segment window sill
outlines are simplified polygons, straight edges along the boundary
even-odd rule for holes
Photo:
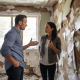
[[[22,50],[25,52],[39,52],[39,49],[25,49],[27,50]]]

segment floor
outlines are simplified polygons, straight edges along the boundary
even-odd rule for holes
[[[30,76],[24,75],[23,80],[42,80],[42,78],[40,77],[38,78],[37,76],[33,75]],[[0,80],[7,80],[7,75],[0,75]]]

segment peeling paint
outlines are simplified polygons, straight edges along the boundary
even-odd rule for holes
[[[74,11],[72,7],[71,10],[70,19],[70,23],[72,23],[74,19]]]
[[[80,16],[79,16],[76,23],[75,24],[75,28],[77,32],[79,28],[80,30]]]
[[[5,13],[8,14],[17,13],[21,12],[22,13],[27,13],[27,9],[26,8],[28,8],[28,10],[32,8],[34,12],[36,11],[40,13],[41,12],[43,12],[50,11],[51,13],[50,21],[54,22],[56,24],[57,28],[57,30],[60,30],[58,34],[61,40],[61,44],[62,44],[61,46],[62,50],[60,56],[59,54],[60,58],[58,61],[58,65],[57,70],[55,77],[55,80],[80,80],[80,29],[79,31],[80,27],[80,14],[79,16],[80,12],[80,7],[79,2],[78,5],[77,4],[73,4],[71,9],[69,5],[68,8],[69,6],[68,11],[69,12],[68,17],[65,16],[64,20],[63,17],[63,12],[61,11],[63,4],[64,0],[59,0],[57,4],[56,3],[52,9],[52,7],[36,6],[35,7],[35,8],[30,7],[26,7],[25,6],[25,10],[24,7],[20,8],[22,7],[17,7],[11,6],[11,9],[10,6],[7,6],[7,8],[4,7],[4,9],[6,9]],[[39,52],[24,52],[24,60],[26,64],[25,74],[30,73],[32,73],[29,71],[31,71],[36,74],[40,76],[41,75],[39,69],[39,65],[38,61],[39,57]],[[28,79],[32,80],[36,79],[34,80],[38,80],[40,79],[34,76],[30,76]],[[5,73],[4,70],[4,66],[2,70],[3,63],[2,65],[1,63],[0,71],[1,73]],[[2,63],[4,62],[4,59],[1,58],[0,60],[1,62]],[[79,0],[75,0],[74,3],[76,3],[80,1]],[[5,12],[3,11],[1,12],[0,13],[1,14],[2,14]],[[63,26],[62,28],[61,26],[61,22]],[[25,80],[27,79],[25,76]],[[21,10],[18,9],[21,8]],[[40,18],[41,20],[41,15]],[[0,7],[2,7],[1,5]],[[63,24],[62,22],[63,20]],[[59,6],[61,7],[58,7]]]
[[[61,3],[62,1],[63,0],[59,0],[58,3]]]
[[[14,9],[16,7],[12,5],[7,5],[7,8],[10,9]]]
[[[76,7],[75,12],[79,11],[79,8],[77,8]]]
[[[56,23],[57,29],[57,30],[61,29],[62,16],[62,12],[58,12],[60,11],[57,9],[56,10],[54,13],[54,22]],[[57,21],[56,19],[57,16]]]

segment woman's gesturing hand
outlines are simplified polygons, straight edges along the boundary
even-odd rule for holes
[[[48,47],[53,48],[53,45],[54,47],[52,40],[51,43],[49,41]]]

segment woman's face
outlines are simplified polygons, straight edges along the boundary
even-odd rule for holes
[[[50,33],[48,34],[52,33],[52,32],[54,28],[51,28],[49,24],[46,24],[45,31],[45,33]]]

